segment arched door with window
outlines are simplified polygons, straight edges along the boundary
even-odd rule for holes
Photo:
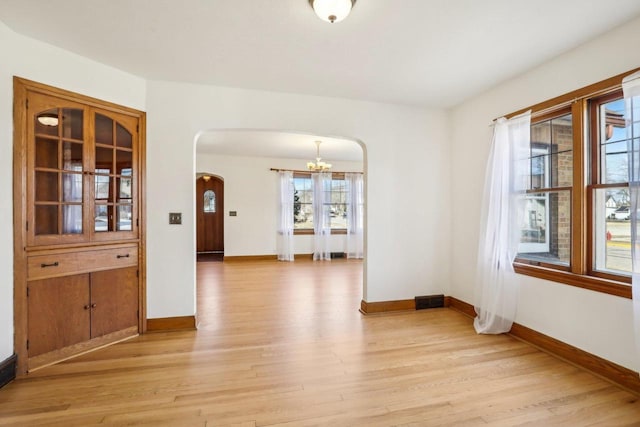
[[[224,183],[222,179],[208,175],[197,178],[196,187],[197,231],[197,253],[205,253],[224,254]]]

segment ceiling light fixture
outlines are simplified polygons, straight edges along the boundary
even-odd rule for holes
[[[309,2],[314,11],[319,18],[330,23],[339,22],[346,18],[349,14],[356,1],[357,0],[309,0]]]
[[[331,169],[332,165],[321,161],[319,150],[320,145],[322,141],[315,141],[317,148],[316,162],[307,162],[307,169],[314,172],[320,172],[327,171]]]
[[[47,126],[58,126],[59,120],[58,115],[56,114],[48,113],[45,113],[38,115],[37,119],[40,124]]]

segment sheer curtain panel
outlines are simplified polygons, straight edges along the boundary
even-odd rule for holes
[[[364,204],[363,175],[360,173],[345,173],[345,179],[347,186],[347,238],[346,242],[347,250],[347,258],[363,259],[363,222]]]
[[[313,210],[314,236],[314,247],[313,260],[330,260],[330,240],[331,236],[330,199],[331,183],[332,177],[331,173],[323,172],[312,174]]]
[[[518,283],[512,264],[515,258],[520,238],[520,223],[524,217],[523,202],[525,192],[528,187],[529,165],[528,158],[531,114],[528,112],[510,119],[500,118],[495,122],[493,138],[486,172],[480,235],[474,305],[477,316],[473,322],[477,333],[494,334],[509,332],[516,314],[518,290]]]
[[[632,263],[632,299],[636,348],[636,370],[640,372],[640,245],[640,241],[638,237],[638,215],[640,211],[640,71],[627,77],[623,81],[623,89],[626,107],[625,122],[627,134],[628,148],[630,204],[631,241]]]
[[[294,233],[294,196],[293,171],[279,171],[279,203],[278,232],[277,250],[278,260],[283,261],[294,261],[293,237]]]

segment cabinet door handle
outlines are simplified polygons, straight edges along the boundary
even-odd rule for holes
[[[91,308],[96,308],[96,303],[92,303],[91,306]]]
[[[130,256],[130,254],[125,254],[127,255],[117,255],[118,260],[119,259],[124,258],[129,258]]]
[[[55,261],[57,262],[46,264],[48,263],[41,263],[41,268],[54,267],[55,267],[59,266],[59,262]]]
[[[91,308],[90,305],[85,305],[84,308],[86,310],[90,309]]]

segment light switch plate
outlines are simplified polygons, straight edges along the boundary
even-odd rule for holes
[[[182,214],[180,213],[169,213],[169,224],[182,224]]]

